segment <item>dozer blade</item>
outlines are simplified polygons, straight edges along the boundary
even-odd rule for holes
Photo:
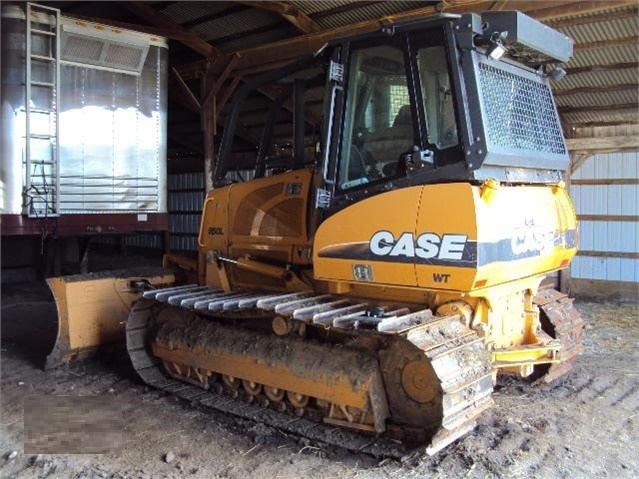
[[[141,268],[143,269],[117,270],[50,278],[47,282],[54,296],[58,315],[58,329],[55,343],[45,362],[45,369],[50,369],[96,351],[100,345],[124,340],[125,329],[123,323],[127,317],[132,305],[141,295],[145,289],[171,284],[174,280],[174,275],[161,268]]]

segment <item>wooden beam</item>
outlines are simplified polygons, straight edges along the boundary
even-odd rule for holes
[[[620,149],[635,149],[639,148],[639,137],[635,136],[623,136],[619,137],[603,137],[581,138],[569,138],[565,140],[569,151],[591,151]]]
[[[225,81],[226,81],[233,70],[235,65],[239,59],[239,55],[236,53],[231,56],[228,63],[220,75],[216,78],[216,83],[212,91],[214,95],[218,93]]]
[[[124,7],[142,19],[151,24],[171,32],[175,35],[181,35],[180,42],[203,56],[208,58],[218,56],[222,53],[218,49],[197,35],[188,31],[177,23],[165,16],[161,14],[147,4],[140,2],[122,2]]]
[[[217,111],[217,115],[219,116],[227,102],[228,102],[232,95],[235,91],[241,80],[241,77],[237,76],[233,78],[233,79],[228,87],[224,91],[221,95],[218,102]]]
[[[278,97],[281,92],[279,88],[273,85],[265,85],[257,89],[257,91],[268,98],[273,101]],[[312,126],[316,126],[320,124],[321,118],[309,112],[306,112],[305,122]],[[283,107],[288,111],[292,113],[294,112],[294,106],[293,102],[290,97],[288,100],[284,102]]]
[[[636,45],[639,40],[639,36],[636,35],[632,36],[624,37],[613,39],[583,43],[576,43],[573,49],[577,52],[588,51],[592,50],[610,48],[618,46]]]
[[[631,69],[635,69],[639,68],[639,64],[636,62],[628,62],[626,63],[616,63],[597,65],[591,65],[582,67],[566,68],[567,74],[571,75],[583,73],[598,72],[605,72],[619,70]]]
[[[639,222],[639,215],[586,215],[588,214],[581,215],[577,214],[577,220],[582,221],[608,221],[631,222]]]
[[[582,153],[584,152],[574,151],[570,153],[571,162],[570,169],[570,175],[574,174],[577,170],[587,159],[591,157],[595,153],[588,152]],[[571,183],[573,181],[571,178]]]
[[[599,112],[603,111],[624,110],[638,110],[638,103],[624,103],[622,104],[593,105],[591,105],[574,107],[570,106],[559,107],[559,112],[563,114],[569,113],[582,112]]]
[[[598,178],[594,179],[584,179],[572,180],[572,185],[639,185],[639,178]]]
[[[306,34],[320,31],[321,29],[319,25],[303,12],[297,8],[294,4],[284,1],[241,1],[237,2],[251,7],[276,13],[293,25],[296,29],[302,33]]]
[[[629,91],[627,90],[635,91],[639,91],[639,83],[629,83],[627,84],[622,84],[603,86],[590,86],[578,87],[570,89],[560,90],[555,90],[554,93],[555,97],[564,96],[582,93],[597,93],[610,92]]]
[[[215,159],[215,138],[217,131],[217,108],[215,95],[207,94],[214,88],[215,82],[212,73],[213,63],[208,63],[206,72],[200,80],[200,96],[203,106],[201,110],[200,118],[203,143],[204,170],[205,188],[207,192],[213,188],[213,178],[216,164]]]
[[[590,122],[571,123],[569,124],[571,128],[580,128],[601,127],[624,126],[631,125],[635,125],[635,123],[630,123],[626,121],[594,121]]]
[[[634,259],[639,259],[639,253],[635,252],[606,251],[594,251],[578,250],[577,254],[578,256],[599,257],[619,258]]]
[[[192,104],[196,111],[201,111],[202,106],[197,98],[182,78],[179,73],[175,68],[176,67],[171,67],[171,73],[189,100]]]
[[[595,15],[587,17],[569,18],[558,20],[550,20],[550,26],[555,29],[565,28],[601,22],[606,22],[621,19],[631,18],[636,20],[638,13],[637,7],[631,9],[618,12],[606,13],[605,16],[599,16]]]

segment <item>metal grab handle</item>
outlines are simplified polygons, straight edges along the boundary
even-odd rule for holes
[[[202,213],[199,228],[198,237],[197,241],[200,248],[204,248],[207,246],[206,243],[203,239],[205,226],[205,217],[207,209],[207,205],[211,202],[211,203],[217,200],[215,197],[207,197],[202,207]]]
[[[343,90],[342,86],[334,84],[331,88],[330,110],[328,119],[327,130],[328,136],[326,141],[323,161],[322,174],[324,182],[333,185],[335,182],[327,177],[327,173],[329,160],[332,143],[332,134],[334,118],[336,95],[337,91]]]

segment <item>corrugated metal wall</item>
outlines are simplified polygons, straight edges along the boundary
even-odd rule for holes
[[[182,173],[168,175],[168,200],[169,222],[169,249],[173,251],[196,251],[200,217],[205,196],[204,173]]]
[[[639,152],[621,152],[617,153],[598,154],[589,158],[572,174],[570,190],[579,222],[579,253],[572,263],[570,274],[573,279],[634,282],[639,283],[639,184]]]

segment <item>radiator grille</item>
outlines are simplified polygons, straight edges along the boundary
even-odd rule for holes
[[[489,141],[492,146],[562,155],[566,154],[565,146],[549,86],[543,83],[517,75],[491,65],[479,63],[481,94],[485,110],[485,125]]]

